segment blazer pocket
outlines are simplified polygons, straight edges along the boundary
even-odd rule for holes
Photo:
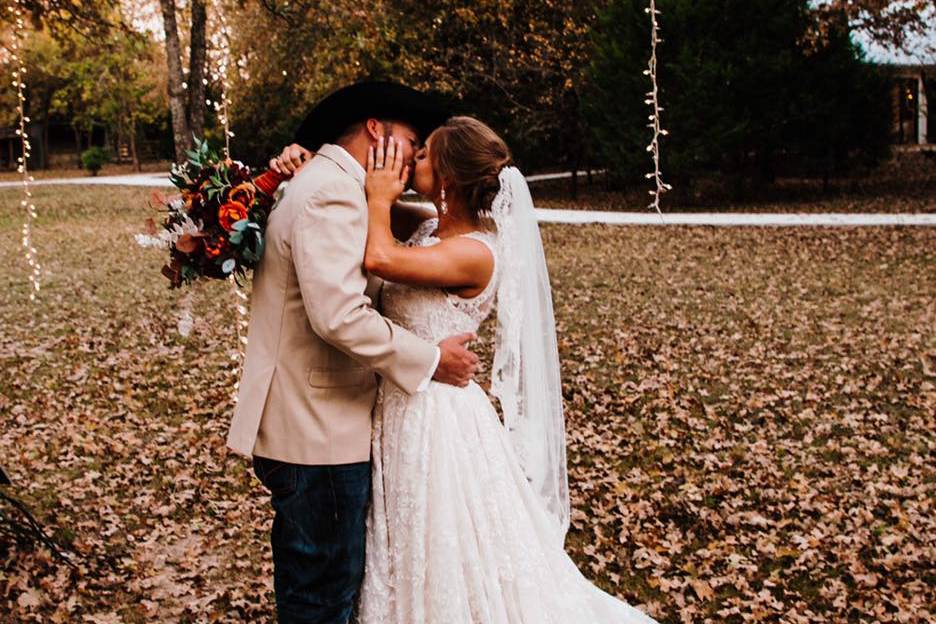
[[[309,386],[326,388],[339,387],[359,386],[374,382],[374,374],[371,370],[364,368],[329,369],[314,368],[310,370],[308,377]]]

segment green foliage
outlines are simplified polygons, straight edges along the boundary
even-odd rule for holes
[[[830,32],[827,44],[812,53],[805,59],[810,70],[799,77],[802,92],[796,101],[797,107],[791,114],[791,122],[801,161],[787,164],[796,173],[819,173],[826,177],[846,173],[857,168],[874,166],[889,154],[891,113],[890,102],[890,82],[880,67],[862,61],[863,54],[844,32]]]
[[[88,132],[95,127],[106,127],[111,134],[125,139],[149,126],[155,126],[166,109],[165,96],[165,69],[158,60],[158,45],[149,35],[102,23],[92,38],[88,29],[68,28],[55,21],[57,13],[43,16],[44,29],[29,31],[24,52],[27,75],[27,114],[33,121],[44,125],[52,117],[66,118],[77,132]],[[15,92],[0,88],[0,125],[10,125],[15,119]],[[107,2],[87,3],[87,10],[105,11]]]
[[[104,149],[98,146],[93,146],[81,153],[81,159],[82,167],[90,172],[92,176],[96,176],[105,163],[109,161],[109,155]]]
[[[745,181],[760,184],[771,181],[777,173],[795,166],[801,173],[826,173],[831,162],[837,172],[853,158],[871,163],[881,155],[882,125],[887,123],[886,100],[881,98],[880,82],[863,62],[847,36],[832,37],[810,52],[803,43],[813,25],[807,0],[660,0],[663,41],[658,53],[663,125],[672,133],[663,140],[663,175],[685,190],[694,178],[717,171],[736,181],[739,191]],[[637,181],[649,167],[646,148],[652,134],[647,126],[649,80],[643,73],[648,58],[649,24],[642,0],[612,0],[599,18],[594,35],[594,53],[590,69],[591,91],[584,107],[603,157],[618,182]]]
[[[385,13],[380,3],[365,10],[347,0],[326,3],[292,3],[283,17],[275,16],[253,2],[230,14],[232,56],[238,61],[230,76],[231,120],[234,137],[232,141],[239,160],[260,166],[292,140],[293,133],[315,102],[331,91],[345,84],[379,73],[374,59],[378,50],[386,47]],[[263,37],[263,45],[257,45],[258,35]]]
[[[458,112],[480,116],[506,137],[523,168],[574,167],[588,165],[596,153],[612,168],[618,181],[641,181],[648,164],[645,148],[650,139],[644,95],[650,86],[644,74],[650,40],[646,0],[588,0],[572,3],[502,0],[375,1],[365,8],[353,0],[326,3],[243,3],[228,12],[233,60],[229,76],[234,151],[241,160],[260,166],[285,145],[305,114],[320,98],[337,87],[362,78],[390,79],[446,94]],[[767,181],[783,171],[835,174],[857,163],[872,163],[883,154],[881,126],[889,117],[878,97],[882,82],[861,62],[854,46],[834,29],[834,14],[816,11],[807,0],[660,0],[663,39],[659,61],[664,124],[672,133],[663,140],[664,175],[682,189],[692,178],[722,171],[740,180]],[[145,130],[163,138],[169,152],[172,140],[168,120],[165,55],[152,37],[114,26],[122,19],[111,0],[87,3],[87,24],[100,23],[102,30],[92,39],[82,30],[56,27],[32,33],[29,40],[30,114],[35,121],[46,118],[42,109],[68,118],[79,132],[103,125],[123,139]],[[219,144],[225,138],[216,118],[211,113],[204,135]],[[0,119],[11,118],[12,92],[0,89]],[[208,85],[208,99],[217,100],[216,85]]]
[[[588,156],[588,136],[580,110],[580,92],[585,81],[589,48],[589,30],[594,20],[596,1],[549,3],[525,0],[495,0],[481,3],[461,0],[427,3],[416,0],[393,2],[394,41],[400,48],[399,61],[404,73],[420,86],[440,89],[450,94],[461,112],[480,117],[504,134],[521,164],[526,167],[577,166]]]
[[[211,147],[210,140],[200,140],[197,136],[192,135],[194,149],[185,151],[186,162],[172,164],[170,175],[170,182],[180,189],[193,185],[197,186],[196,181],[207,177],[204,181],[207,185],[207,195],[209,199],[213,199],[231,185],[227,177],[227,172],[219,170],[219,165],[221,160],[217,151]]]
[[[579,109],[579,93],[586,74],[589,28],[593,20],[595,0],[573,3],[545,3],[526,0],[494,0],[481,3],[464,0],[446,0],[430,3],[405,0],[390,2],[379,0],[363,10],[358,3],[340,0],[323,7],[316,4],[291,3],[275,16],[249,7],[236,16],[234,55],[245,60],[232,90],[234,126],[239,157],[262,163],[289,141],[293,130],[315,102],[336,87],[364,78],[390,79],[448,96],[457,112],[479,116],[504,135],[524,166],[541,166],[571,163],[584,159],[588,149],[582,138],[588,138]],[[256,46],[256,32],[266,32],[264,46]]]

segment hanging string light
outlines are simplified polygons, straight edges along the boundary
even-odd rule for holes
[[[234,380],[231,398],[236,404],[240,377],[245,357],[245,353],[247,342],[246,330],[248,326],[248,295],[239,286],[233,278],[230,281],[235,299],[236,312],[238,316],[237,321],[237,338],[238,342],[235,350],[232,351],[231,356],[232,366],[231,373]]]
[[[209,99],[206,104],[213,108],[223,129],[225,142],[224,157],[230,159],[230,139],[235,135],[230,129],[230,105],[228,76],[230,67],[230,33],[222,0],[213,3],[214,15],[218,23],[216,28],[212,29],[209,54],[209,76],[218,89],[218,97],[213,101]],[[233,380],[232,400],[236,402],[247,342],[246,330],[248,326],[248,296],[232,276],[230,282],[234,298],[236,314],[237,344],[230,354],[231,365],[230,374]]]
[[[228,76],[230,65],[230,34],[222,0],[214,2],[214,14],[218,23],[218,27],[213,29],[210,39],[211,45],[209,52],[209,57],[211,61],[209,65],[209,75],[211,79],[218,87],[219,95],[216,100],[207,100],[206,104],[213,108],[223,129],[225,142],[224,153],[225,158],[230,158],[230,139],[235,135],[230,129],[229,111],[230,107]]]
[[[26,114],[26,99],[25,94],[27,69],[25,65],[25,48],[27,33],[24,15],[25,0],[18,0],[15,4],[9,5],[8,9],[13,15],[14,29],[11,58],[14,66],[12,85],[17,89],[17,110],[19,117],[19,123],[16,133],[21,139],[21,155],[17,160],[17,171],[21,174],[24,194],[21,205],[26,215],[22,230],[22,243],[25,259],[30,269],[29,277],[30,285],[30,300],[34,301],[40,289],[41,267],[38,261],[36,250],[32,243],[33,224],[38,217],[29,183],[35,180],[28,170],[28,160],[31,154],[31,145],[27,130],[30,119]]]
[[[645,175],[645,177],[654,181],[655,189],[648,191],[654,201],[648,206],[653,208],[662,216],[659,205],[661,195],[665,192],[671,190],[672,186],[663,181],[660,169],[660,137],[668,135],[668,131],[662,128],[660,112],[665,109],[659,105],[659,97],[657,81],[657,45],[663,40],[659,38],[659,26],[657,17],[661,12],[657,10],[655,0],[650,0],[650,6],[644,10],[651,16],[651,56],[647,68],[643,73],[651,78],[652,90],[646,94],[645,103],[651,106],[652,113],[648,118],[650,122],[647,126],[653,130],[653,137],[651,142],[647,147],[647,151],[651,153],[654,171]]]

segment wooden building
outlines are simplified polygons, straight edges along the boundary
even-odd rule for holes
[[[892,135],[894,144],[909,149],[936,149],[936,124],[932,118],[928,103],[930,98],[936,100],[936,65],[907,65],[888,65],[894,80],[891,92],[892,100]]]

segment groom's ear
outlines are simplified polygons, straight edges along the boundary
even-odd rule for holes
[[[377,142],[381,136],[385,136],[385,124],[376,118],[367,118],[364,123],[364,128],[369,140],[373,142]]]

